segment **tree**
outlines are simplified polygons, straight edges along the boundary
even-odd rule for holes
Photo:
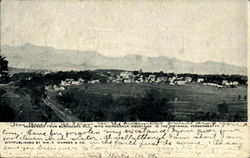
[[[5,57],[0,56],[0,71],[8,71],[8,62],[5,58]]]
[[[223,104],[218,104],[217,109],[218,107],[218,112],[222,115],[226,113],[228,113],[228,105],[225,103],[221,103]]]
[[[0,89],[0,122],[10,122],[15,121],[16,115],[15,110],[11,107],[10,107],[8,103],[8,99],[5,97],[4,96],[5,92],[6,94],[6,90],[2,89]]]
[[[8,62],[5,58],[5,57],[0,56],[0,83],[8,83],[9,82],[8,67]]]
[[[149,92],[148,90],[142,100],[142,103],[140,111],[140,120],[145,121],[172,121],[174,120],[174,116],[173,113],[174,107],[170,104],[169,103],[168,98],[162,97],[160,97],[160,93],[158,90],[154,89],[150,89]]]
[[[238,95],[238,101],[242,100],[241,99],[241,95]]]
[[[1,103],[0,101],[0,115],[1,113],[0,118],[0,122],[11,122],[15,121],[16,115],[16,114],[13,108],[12,108],[8,105],[4,103]]]
[[[107,81],[107,77],[103,76],[99,76],[99,81],[102,83],[106,83]]]
[[[159,72],[159,77],[163,77],[164,76],[164,72],[162,71]]]

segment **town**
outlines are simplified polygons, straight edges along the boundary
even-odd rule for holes
[[[59,85],[51,85],[46,89],[63,90],[65,86],[76,85],[82,85],[86,83],[92,84],[105,83],[127,83],[150,84],[165,84],[175,86],[180,86],[195,83],[201,84],[205,86],[211,86],[217,88],[236,88],[240,85],[248,85],[247,76],[237,75],[201,75],[186,73],[180,74],[159,72],[143,72],[141,68],[139,71],[134,71],[112,70],[104,70],[86,71],[93,75],[88,79],[84,76],[74,75],[74,77],[70,77],[70,72],[68,72],[68,78],[66,76],[61,80]],[[48,74],[47,71],[44,75]]]

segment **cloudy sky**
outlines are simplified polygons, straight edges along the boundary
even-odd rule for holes
[[[37,0],[30,1],[12,0],[3,0],[1,4],[1,44],[15,45],[21,45],[27,43],[43,46],[48,46],[63,49],[89,51],[96,51],[101,54],[107,56],[122,56],[130,54],[136,54],[148,56],[160,56],[175,57],[179,59],[196,62],[213,61],[223,62],[240,66],[246,66],[247,58],[247,0],[184,0],[88,0],[45,0],[41,1]]]

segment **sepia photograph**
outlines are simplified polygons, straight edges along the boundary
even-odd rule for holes
[[[99,0],[95,1],[87,0],[71,0],[67,1],[51,0],[40,1],[2,0],[1,5],[1,41],[0,64],[0,122],[106,122],[110,121],[133,122],[158,122],[179,121],[248,122],[248,104],[247,35],[247,1],[225,0],[219,1],[177,0],[145,0],[127,1]]]

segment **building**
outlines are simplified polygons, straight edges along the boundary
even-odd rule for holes
[[[148,79],[150,83],[151,82],[155,82],[156,80],[156,75],[149,75]]]
[[[113,80],[112,79],[112,83],[122,83],[123,82],[122,78],[117,78]]]
[[[137,80],[141,83],[145,82],[144,81],[144,79],[142,75],[141,75],[139,79]]]
[[[180,80],[181,81],[176,81],[176,84],[179,85],[185,85],[186,83],[186,81]]]
[[[229,80],[223,80],[222,83],[222,85],[227,86],[229,86],[230,85],[228,81]]]
[[[133,72],[132,72],[124,71],[126,72],[121,72],[120,75],[120,77],[125,78],[127,79],[132,77],[133,76]]]
[[[80,78],[77,80],[82,83],[85,81],[84,79]]]
[[[170,85],[174,85],[174,80],[175,82],[176,78],[174,75],[173,77],[171,77],[168,79],[170,83]]]
[[[158,77],[156,81],[158,83],[162,83],[167,82],[167,77]]]
[[[71,85],[81,85],[81,82],[79,81],[73,81],[72,80]]]
[[[237,81],[233,81],[228,84],[232,85],[237,86],[239,85],[239,82]]]
[[[198,78],[197,81],[197,83],[201,83],[204,82],[204,78]]]
[[[192,77],[185,77],[185,81],[189,83],[192,82]]]
[[[58,86],[54,85],[53,87],[54,91],[64,91],[66,89],[64,87],[60,86]]]
[[[74,80],[72,79],[65,79],[67,80],[62,80],[60,84],[62,86],[67,86],[71,85]]]
[[[131,79],[127,79],[127,78],[122,81],[125,83],[132,83],[132,80]]]
[[[217,88],[223,88],[223,86],[221,85],[217,85]]]
[[[215,87],[219,87],[219,85],[215,83],[203,83],[203,85],[214,86]]]
[[[45,90],[48,91],[64,91],[65,89],[66,88],[62,86],[52,85],[48,85],[50,86],[45,86]]]
[[[96,84],[94,83],[100,83],[100,81],[98,80],[92,80],[88,83]]]

